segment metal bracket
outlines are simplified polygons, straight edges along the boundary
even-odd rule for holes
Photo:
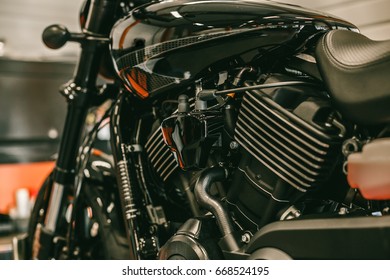
[[[133,144],[135,145],[126,145],[126,148],[127,152],[132,153],[138,153],[143,151],[143,147],[142,146],[138,144]]]

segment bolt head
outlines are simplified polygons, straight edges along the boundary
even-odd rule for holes
[[[231,147],[229,148],[233,150],[238,148],[239,146],[239,145],[236,141],[232,141],[232,143],[231,141],[229,146]]]

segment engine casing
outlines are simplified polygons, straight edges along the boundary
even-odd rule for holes
[[[339,158],[341,146],[343,139],[341,128],[333,125],[330,121],[337,113],[333,110],[327,97],[319,89],[308,87],[284,87],[265,91],[254,90],[246,92],[242,102],[235,131],[235,139],[240,145],[243,156],[236,172],[227,201],[231,206],[242,218],[248,222],[250,227],[257,227],[266,221],[262,221],[265,215],[267,220],[272,219],[281,208],[288,205],[293,197],[309,190],[315,189],[322,185],[330,176]],[[273,75],[265,83],[285,81],[290,78],[280,75]]]

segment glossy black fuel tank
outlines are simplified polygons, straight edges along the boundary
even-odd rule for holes
[[[209,67],[225,61],[234,59],[242,64],[249,63],[252,59],[266,56],[266,54],[282,46],[288,50],[295,51],[304,43],[306,39],[321,31],[338,28],[355,29],[356,27],[347,22],[332,16],[295,6],[268,1],[224,0],[220,1],[206,0],[176,0],[144,5],[134,10],[128,15],[117,22],[113,29],[111,36],[112,43],[111,52],[117,72],[128,88],[142,98],[150,98],[176,87],[185,86],[190,82],[200,78]]]

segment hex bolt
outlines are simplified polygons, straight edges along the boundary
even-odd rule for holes
[[[232,141],[232,143],[231,141],[229,147],[230,145],[230,149],[234,150],[238,148],[239,146],[239,145],[236,141]]]
[[[243,243],[247,243],[246,244],[250,242],[251,238],[251,235],[249,233],[245,233],[241,236],[241,240]]]

